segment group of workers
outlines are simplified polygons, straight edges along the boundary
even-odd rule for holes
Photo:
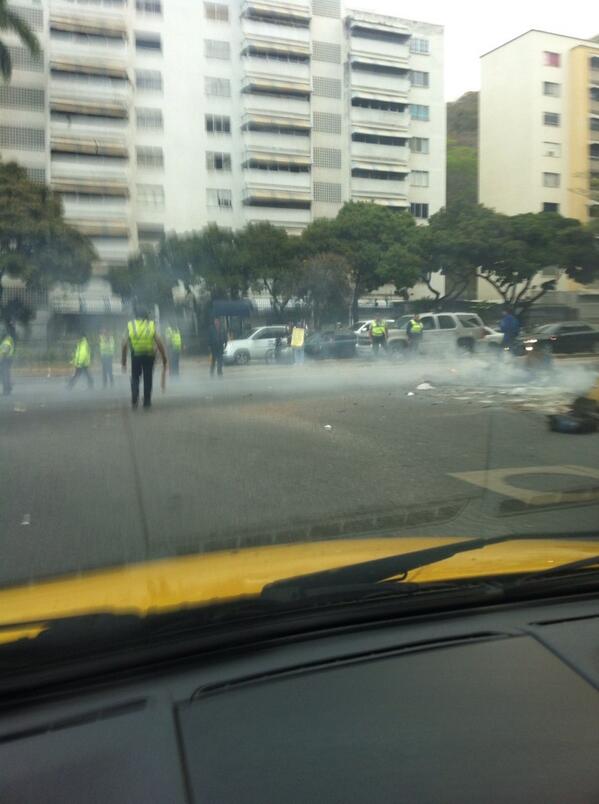
[[[388,333],[388,329],[386,321],[380,318],[376,318],[370,326],[369,333],[372,346],[373,356],[378,356],[381,349],[386,352],[387,348]],[[408,340],[408,349],[413,354],[417,354],[420,350],[422,341],[423,329],[419,314],[415,314],[410,320],[406,326],[406,332]]]

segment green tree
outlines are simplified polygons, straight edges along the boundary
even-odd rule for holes
[[[331,253],[322,253],[309,257],[302,262],[299,274],[297,294],[303,301],[313,328],[319,329],[327,320],[334,321],[346,319],[351,298],[350,267],[345,258],[337,254]]]
[[[299,270],[299,240],[288,235],[286,231],[267,222],[248,224],[237,236],[239,267],[248,283],[257,291],[265,291],[269,294],[275,315],[281,319],[290,301],[298,294]]]
[[[21,279],[31,289],[47,289],[57,282],[80,284],[88,280],[95,254],[87,238],[65,222],[60,197],[52,192],[45,186],[31,182],[27,177],[25,170],[15,163],[0,164],[0,279],[0,305],[2,301],[2,280],[4,276]]]
[[[10,32],[15,33],[30,52],[32,56],[39,56],[41,51],[39,41],[29,26],[15,11],[11,10],[8,4],[8,0],[0,0],[0,32]],[[12,60],[8,46],[0,39],[0,74],[5,81],[9,81],[12,74]]]

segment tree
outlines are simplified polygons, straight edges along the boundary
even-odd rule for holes
[[[290,301],[298,293],[299,265],[298,258],[299,252],[298,245],[299,241],[289,236],[286,231],[267,222],[249,224],[238,234],[237,242],[239,265],[246,279],[256,290],[265,291],[269,294],[275,315],[281,319]]]
[[[352,289],[351,310],[354,321],[358,314],[358,301],[360,296],[373,290],[385,282],[392,282],[399,288],[412,285],[419,274],[413,263],[418,259],[414,244],[416,240],[416,225],[412,215],[371,203],[347,202],[342,208],[335,219],[319,219],[310,224],[303,233],[301,247],[305,255],[315,255],[321,253],[335,253],[345,258],[350,268],[349,275]]]
[[[2,301],[2,279],[6,276],[21,279],[31,289],[46,289],[56,282],[83,283],[89,278],[95,254],[90,242],[75,229],[65,222],[60,197],[49,190],[46,186],[35,184],[28,179],[25,170],[15,163],[0,164],[0,197],[2,201],[0,208],[0,306]]]
[[[17,34],[21,41],[34,57],[39,56],[41,52],[39,41],[27,23],[14,11],[9,8],[8,4],[8,0],[0,0],[0,31],[13,32]],[[9,47],[0,39],[0,74],[5,81],[9,81],[12,74],[12,62]]]
[[[345,318],[351,297],[350,267],[344,257],[333,253],[323,253],[309,257],[302,262],[298,283],[298,295],[304,302],[313,328],[319,329],[327,318],[337,320]]]

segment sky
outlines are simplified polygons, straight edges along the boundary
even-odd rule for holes
[[[461,0],[421,0],[417,3],[405,3],[400,0],[345,0],[345,6],[399,17],[439,24],[445,26],[445,96],[448,101],[454,100],[466,91],[479,89],[479,57],[486,52],[533,28],[585,39],[599,34],[599,3],[595,0],[504,0],[492,3]]]

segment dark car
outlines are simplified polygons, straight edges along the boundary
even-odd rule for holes
[[[357,338],[354,332],[347,330],[330,330],[312,334],[306,339],[305,346],[305,353],[310,357],[319,359],[332,358],[350,358],[355,356]]]
[[[544,325],[539,327],[531,334],[521,339],[525,352],[544,351],[559,354],[588,353],[593,352],[599,353],[599,329],[583,322],[577,322],[571,321]]]

